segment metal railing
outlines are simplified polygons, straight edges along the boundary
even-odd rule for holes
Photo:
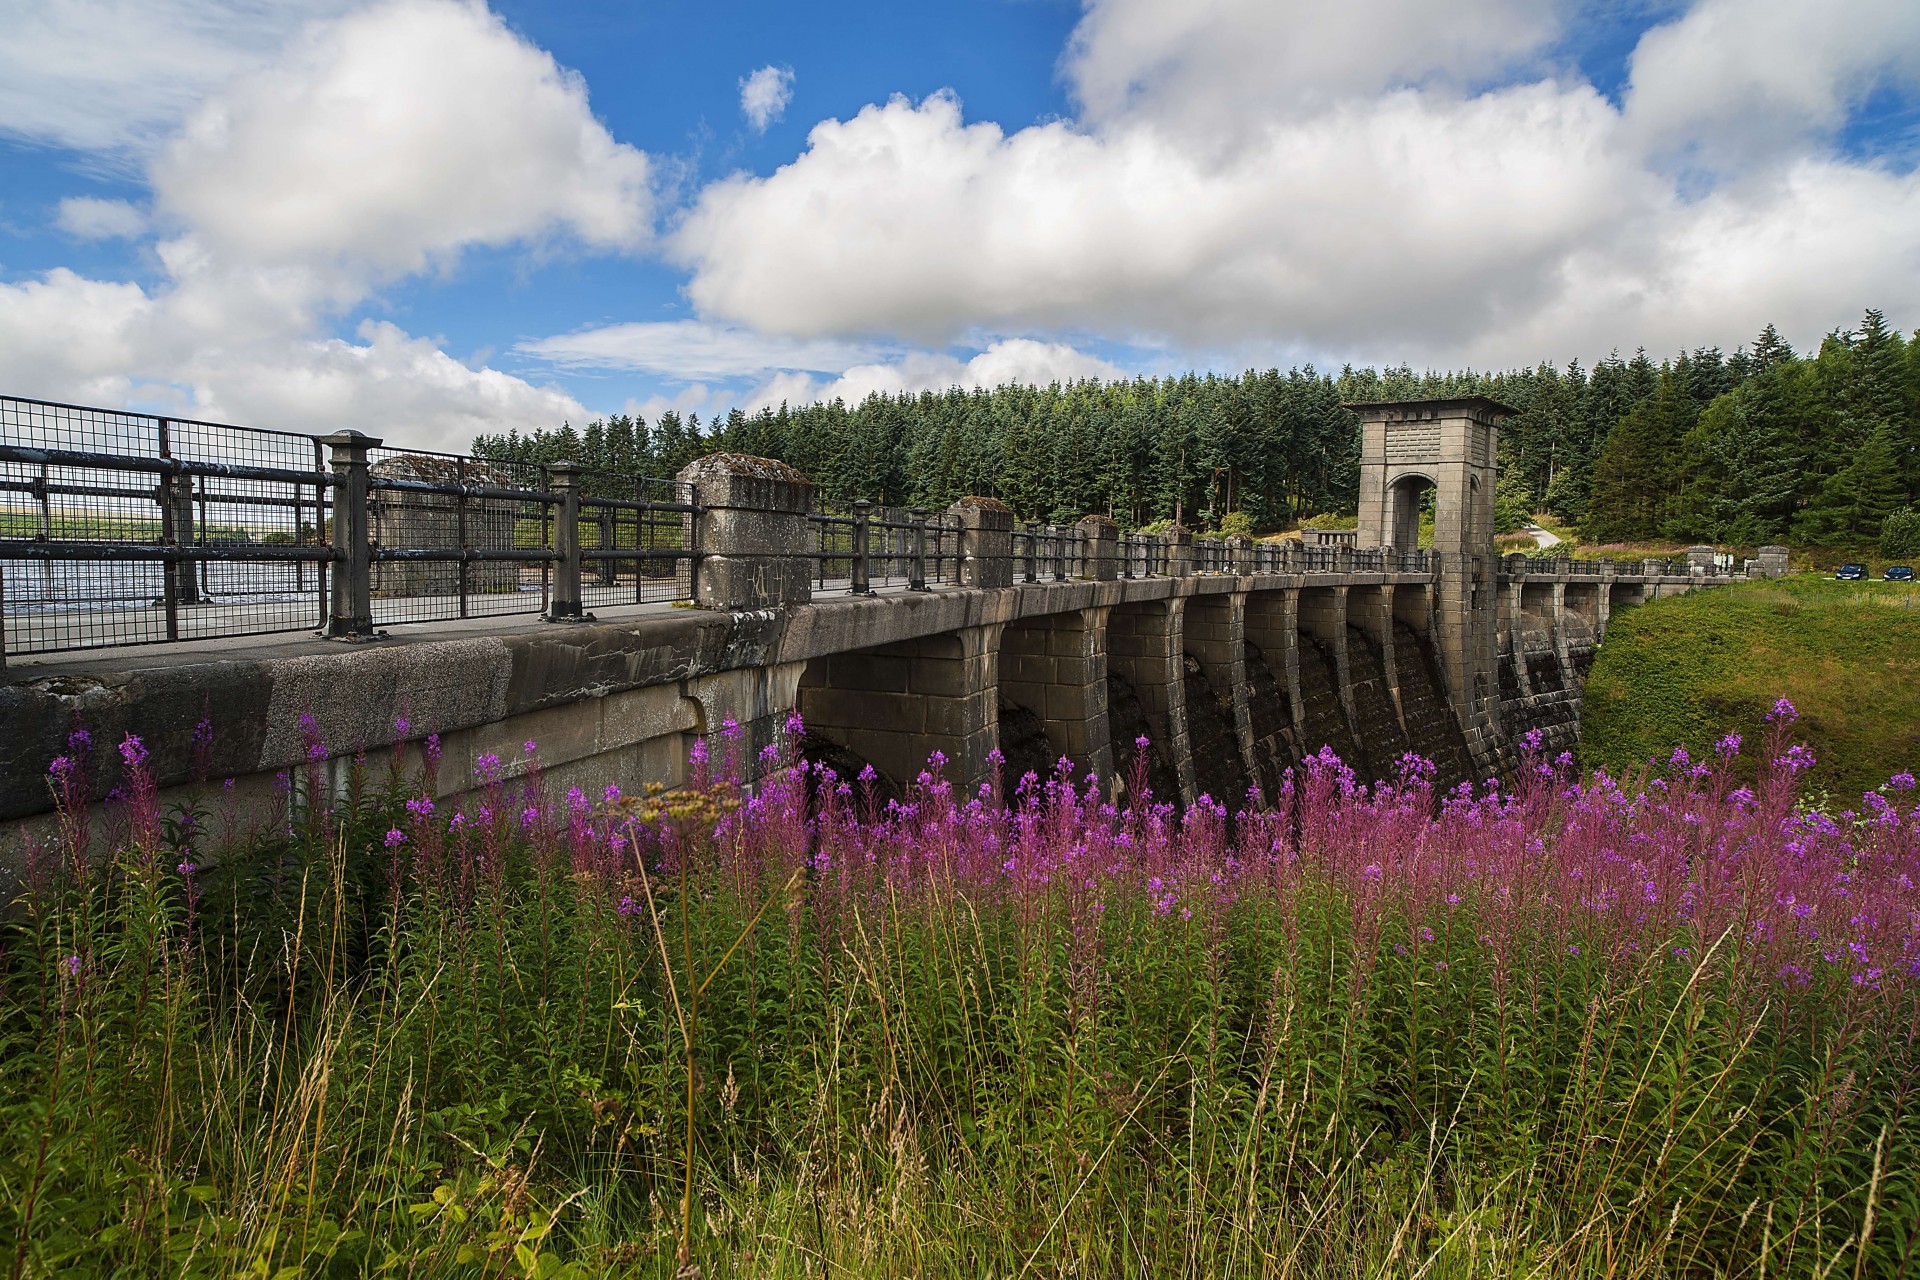
[[[586,472],[569,464],[521,464],[389,447],[352,431],[323,437],[0,396],[0,654],[23,654],[308,630],[353,637],[387,625],[498,614],[542,613],[557,620],[581,616],[587,608],[692,598],[691,495],[676,481]]]
[[[571,621],[598,607],[695,600],[702,510],[688,482],[586,470],[566,462],[532,464],[394,448],[350,430],[324,437],[0,397],[0,656],[312,629],[351,639],[390,625],[517,614]],[[986,570],[969,582],[1034,583],[1202,575],[1373,572],[1431,575],[1439,558],[1427,551],[1120,532],[1108,522],[999,524],[992,539],[952,513],[816,498],[807,514],[807,556],[818,592],[928,591],[960,583],[969,555]],[[1555,556],[1516,556],[1521,572],[1609,577],[1620,569],[1686,575],[1686,561],[1578,562]]]

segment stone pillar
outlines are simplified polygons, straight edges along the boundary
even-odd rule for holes
[[[553,588],[546,619],[555,622],[575,622],[593,619],[583,611],[582,597],[583,577],[583,551],[580,534],[581,501],[580,468],[569,460],[549,464],[547,471],[552,490],[561,497],[554,514],[554,550],[558,556],[553,573]]]
[[[1107,715],[1107,607],[1044,615],[1007,624],[1000,635],[999,697],[1040,717],[1052,752],[1071,761],[1077,776],[1091,772],[1110,783],[1115,774]],[[1009,793],[1019,779],[1008,778]]]
[[[1306,737],[1299,665],[1299,603],[1301,591],[1297,586],[1277,590],[1253,593],[1248,597],[1243,622],[1243,638],[1257,647],[1277,683],[1285,692],[1288,702],[1287,720],[1291,728],[1290,751],[1297,756]]]
[[[1114,521],[1103,515],[1087,515],[1078,522],[1078,528],[1084,541],[1086,570],[1087,577],[1099,581],[1115,580],[1118,575],[1118,528]]]
[[[1298,629],[1319,640],[1332,659],[1334,679],[1343,717],[1350,730],[1357,726],[1358,720],[1352,696],[1352,681],[1346,637],[1347,601],[1348,586],[1316,586],[1301,591],[1296,612]],[[1358,769],[1362,762],[1348,761]]]
[[[1248,684],[1245,657],[1247,592],[1237,591],[1232,593],[1193,597],[1187,604],[1182,630],[1185,651],[1198,662],[1216,691],[1230,696],[1236,741],[1243,769],[1249,778],[1258,778],[1253,745],[1253,729],[1247,693]],[[1232,810],[1244,797],[1216,797]]]
[[[1228,571],[1236,575],[1244,576],[1254,572],[1254,544],[1251,538],[1243,536],[1235,536],[1225,539]]]
[[[1765,545],[1758,548],[1758,558],[1760,571],[1763,576],[1772,579],[1783,578],[1789,571],[1789,553],[1787,547],[1779,545]]]
[[[690,544],[700,552],[694,596],[699,607],[726,610],[751,610],[809,603],[813,566],[808,557],[807,516],[814,488],[800,472],[782,462],[738,454],[713,454],[696,460],[679,473],[678,480],[690,487],[698,513],[688,519],[693,528]]]
[[[1708,545],[1695,545],[1688,548],[1686,552],[1686,560],[1690,574],[1711,575],[1715,568],[1715,548]]]
[[[1348,589],[1348,619],[1380,650],[1384,677],[1396,714],[1404,733],[1406,720],[1400,692],[1393,625],[1394,617],[1394,587],[1390,585],[1375,586],[1355,586]]]
[[[379,446],[382,441],[348,429],[318,439],[330,449],[330,465],[336,480],[331,499],[331,542],[341,558],[333,563],[330,616],[327,629],[329,639],[357,639],[372,635],[371,602],[372,576],[369,450]]]
[[[1014,580],[1013,545],[1014,518],[1010,508],[995,498],[973,496],[959,499],[948,511],[958,521],[960,533],[960,553],[959,580],[962,587],[1010,587]]]
[[[1163,536],[1167,546],[1167,577],[1191,577],[1195,571],[1195,556],[1193,535],[1189,530],[1176,526]]]
[[[1182,803],[1191,804],[1197,796],[1186,718],[1182,628],[1185,598],[1168,598],[1112,608],[1107,621],[1107,663],[1131,685],[1139,698],[1151,737],[1178,777]],[[1126,759],[1132,753],[1129,742],[1115,756]]]

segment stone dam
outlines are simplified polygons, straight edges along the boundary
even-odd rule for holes
[[[310,764],[343,788],[355,761],[419,763],[428,734],[438,735],[441,791],[469,788],[476,760],[493,754],[509,774],[533,767],[522,744],[538,742],[538,767],[557,788],[682,782],[693,743],[756,753],[798,712],[807,729],[799,750],[849,772],[871,764],[887,789],[903,790],[938,751],[953,782],[974,788],[1000,771],[1007,787],[1062,760],[1118,789],[1136,766],[1156,797],[1190,804],[1205,795],[1237,808],[1252,787],[1269,794],[1302,758],[1329,748],[1365,779],[1390,776],[1409,751],[1433,760],[1442,786],[1508,772],[1519,735],[1538,728],[1555,752],[1575,740],[1583,678],[1616,610],[1715,581],[1707,567],[1553,560],[1492,554],[1493,433],[1503,407],[1476,399],[1365,405],[1359,531],[1347,545],[1271,548],[1231,539],[1201,557],[1190,534],[1168,534],[1151,574],[1134,574],[1110,520],[1081,521],[1072,574],[1035,575],[1030,543],[1023,576],[1011,514],[992,500],[964,500],[951,511],[959,570],[946,585],[866,594],[820,583],[810,484],[786,467],[722,454],[700,460],[682,474],[695,493],[693,605],[631,604],[560,622],[530,617],[452,619],[366,636],[351,644],[305,634],[208,640],[11,660],[0,675],[0,863],[18,866],[25,843],[53,834],[46,768],[78,720],[104,745],[133,732],[146,742],[163,787],[180,796],[196,776],[232,780],[232,805],[266,811],[279,801],[282,772]],[[1436,489],[1433,550],[1414,550],[1421,491]],[[100,749],[96,796],[118,782]],[[215,729],[210,749],[192,740],[203,717]],[[736,741],[719,735],[730,720],[745,730]]]

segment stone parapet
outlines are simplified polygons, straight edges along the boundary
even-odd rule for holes
[[[1077,525],[1084,541],[1086,576],[1094,581],[1110,581],[1118,578],[1118,527],[1112,519],[1099,515],[1089,515],[1082,518]]]
[[[695,584],[695,601],[704,608],[740,611],[809,603],[814,568],[807,554],[809,543],[807,518],[814,487],[796,469],[775,460],[725,453],[700,458],[679,472],[678,481],[689,486],[697,513],[688,518],[690,543],[701,552]]]
[[[991,497],[970,496],[959,499],[949,510],[949,515],[958,523],[960,532],[960,553],[959,580],[961,585],[971,587],[1010,587],[1014,580],[1013,536],[1014,515],[1005,504]]]

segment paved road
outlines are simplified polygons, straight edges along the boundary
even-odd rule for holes
[[[1544,550],[1560,544],[1563,540],[1556,535],[1536,525],[1529,524],[1522,527],[1524,531],[1534,539],[1538,548]]]

